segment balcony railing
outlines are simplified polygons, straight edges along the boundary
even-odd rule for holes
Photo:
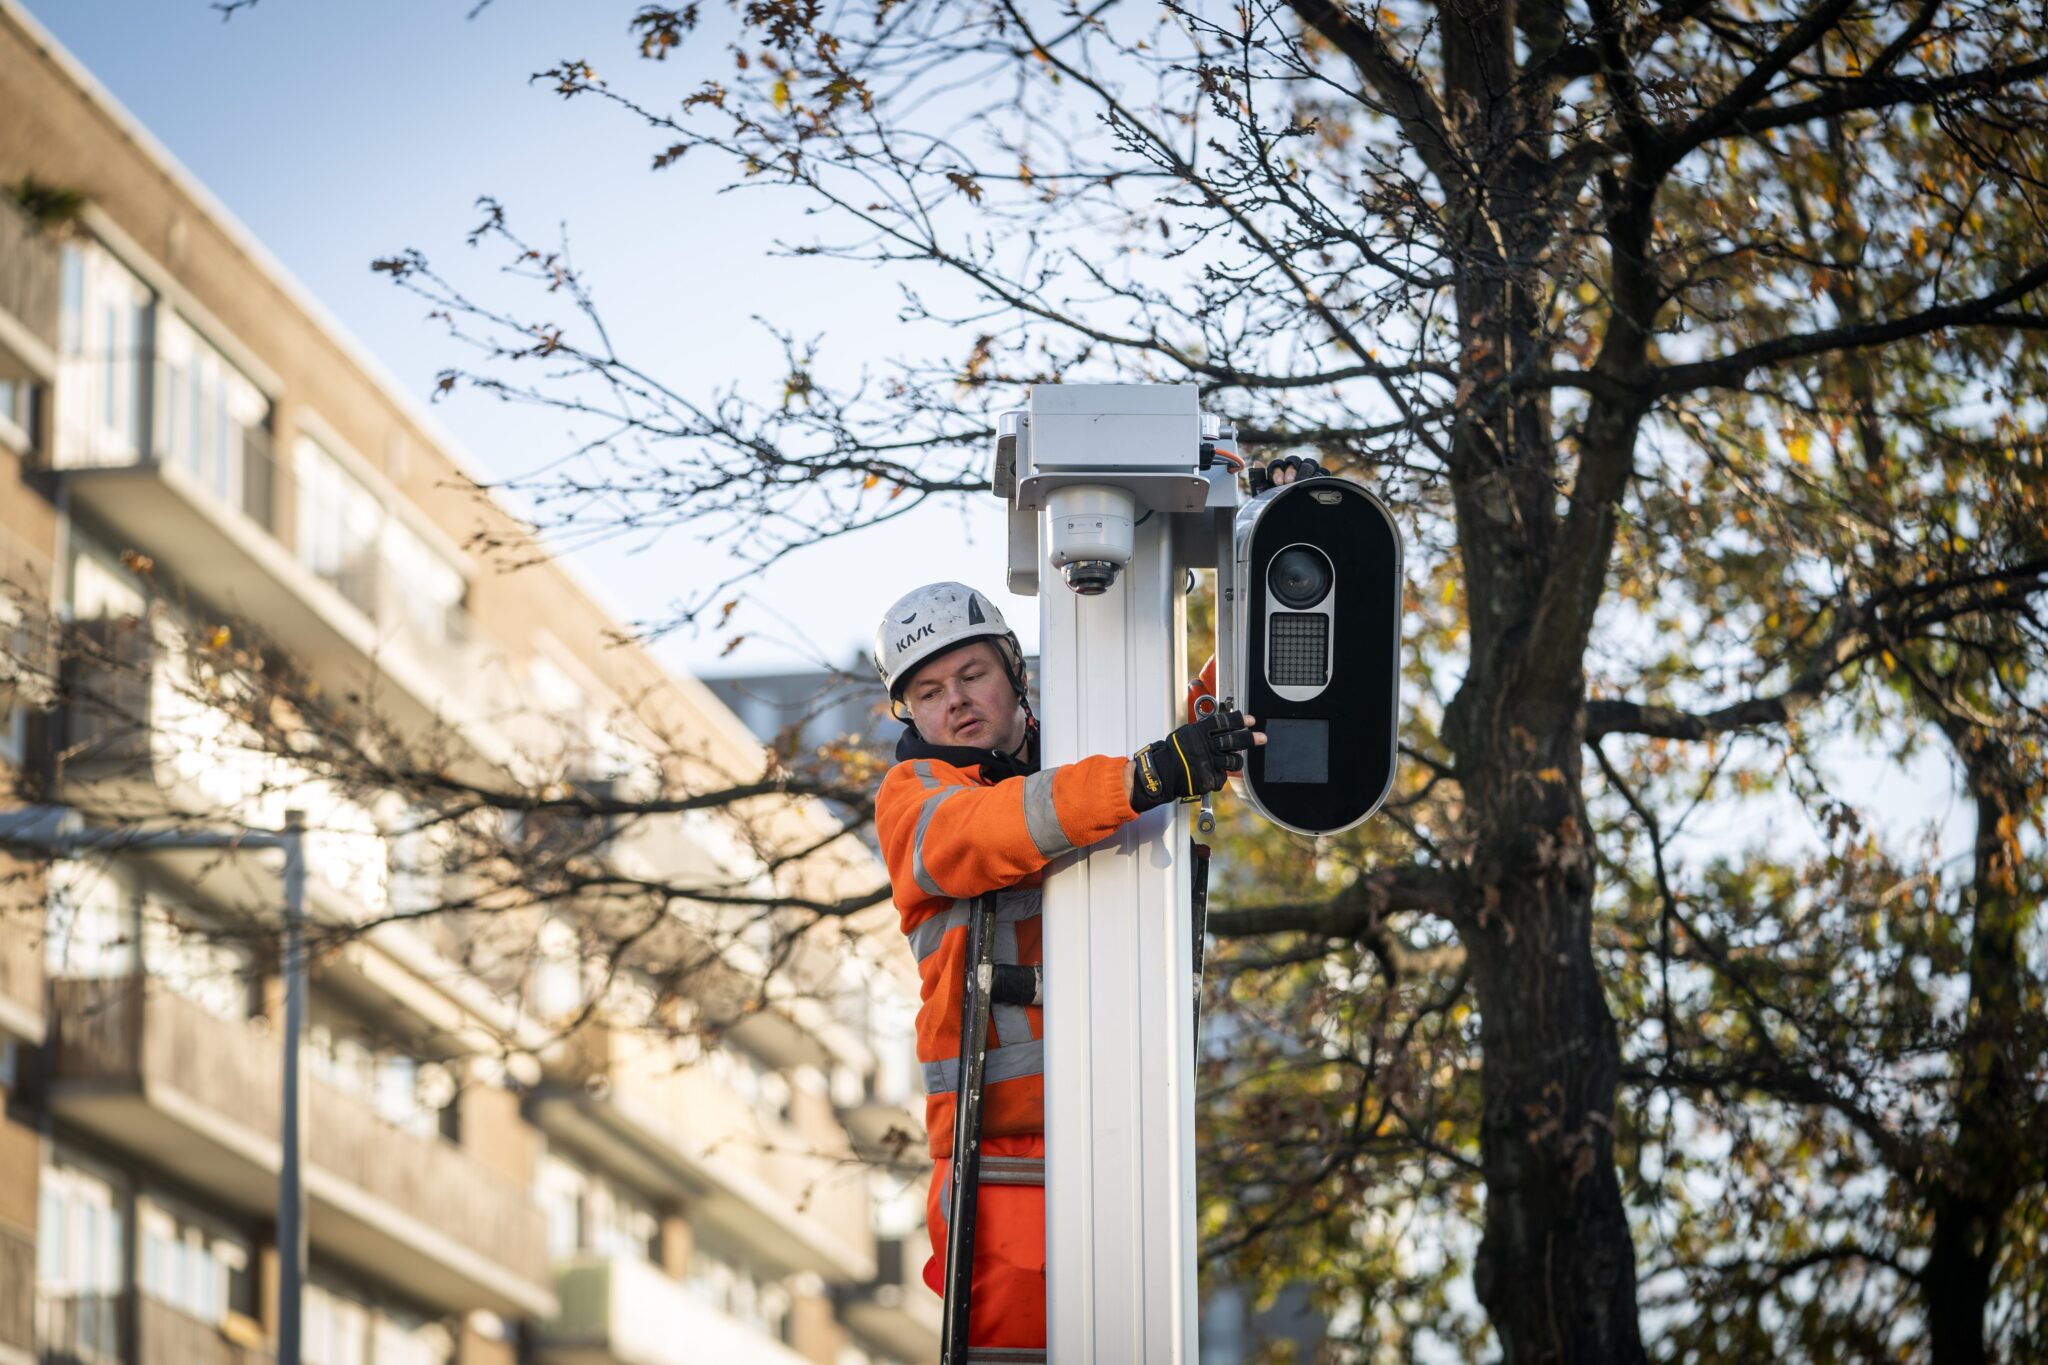
[[[503,741],[483,719],[511,709],[510,676],[479,639],[463,603],[437,597],[386,554],[387,530],[355,529],[353,543],[336,543],[331,509],[316,505],[262,424],[238,423],[215,411],[204,430],[173,439],[166,433],[184,420],[152,396],[177,387],[161,364],[72,358],[59,384],[53,465],[71,476],[72,501],[119,547],[152,555],[196,597],[252,627],[337,695],[362,691],[372,674],[396,684],[375,689],[392,706],[388,719],[407,728],[435,720],[467,725],[471,741],[494,751]]]
[[[695,1365],[699,1362],[747,1362],[751,1365],[801,1365],[805,1358],[767,1335],[703,1303],[660,1269],[631,1257],[579,1259],[558,1267],[556,1285],[560,1313],[541,1330],[541,1361],[585,1362],[600,1352],[603,1359],[634,1365]]]
[[[814,1269],[832,1279],[865,1279],[873,1272],[868,1193],[863,1171],[821,1101],[822,1123],[792,1123],[750,1103],[702,1063],[681,1067],[664,1039],[638,1032],[595,1026],[579,1032],[577,1066],[589,1075],[606,1077],[608,1098],[600,1102],[618,1119],[657,1140],[694,1184],[709,1185],[713,1194],[697,1207],[733,1235],[762,1246],[770,1256]],[[790,1248],[799,1242],[807,1251],[793,1258]]]
[[[99,469],[150,466],[167,467],[222,507],[237,511],[274,535],[282,535],[293,487],[288,467],[274,456],[270,431],[260,422],[239,420],[206,393],[195,394],[188,388],[188,371],[145,355],[73,355],[60,366],[54,464],[61,469]]]
[[[234,1342],[217,1326],[197,1319],[149,1296],[131,1290],[102,1293],[40,1296],[36,1305],[40,1358],[44,1365],[268,1365],[275,1359],[270,1349]],[[136,1346],[132,1352],[125,1348],[131,1336]]]
[[[128,1296],[121,1292],[41,1295],[36,1301],[37,1343],[43,1365],[122,1365],[126,1357],[125,1344],[128,1338]]]
[[[419,584],[408,581],[398,568],[369,546],[335,568],[315,567],[311,570],[379,627],[380,634],[400,638],[429,665],[441,670],[473,668],[476,662],[471,617],[460,605],[434,603],[422,598]]]
[[[137,1296],[137,1332],[139,1365],[271,1365],[275,1355],[268,1349],[231,1340],[218,1326],[200,1320],[145,1294]]]
[[[182,1103],[273,1144],[277,1139],[281,1109],[279,1042],[258,1023],[223,1020],[162,988],[132,979],[58,979],[53,985],[56,1042],[52,1067],[60,1103],[66,1086],[97,1095],[129,1088],[153,1102],[173,1091]],[[520,1189],[450,1142],[407,1133],[381,1120],[367,1104],[310,1076],[306,1080],[309,1186],[342,1184],[526,1285],[545,1285],[548,1277],[543,1217]],[[337,1196],[339,1212],[362,1221],[359,1198]],[[358,1257],[382,1244],[366,1233],[353,1235]],[[316,1209],[316,1241],[323,1222]]]
[[[66,774],[82,777],[147,777],[152,758],[152,731],[155,673],[161,653],[150,619],[142,617],[100,617],[72,625],[62,660],[66,728],[63,758]]]
[[[0,310],[10,314],[37,340],[54,351],[57,344],[60,291],[61,247],[4,196],[0,194]]]
[[[59,469],[158,469],[221,508],[240,513],[287,548],[300,547],[313,532],[298,521],[319,511],[299,506],[299,485],[288,453],[274,450],[272,434],[265,424],[234,419],[224,406],[186,391],[187,371],[143,356],[78,356],[63,361],[54,460]],[[302,558],[308,573],[324,581],[386,634],[396,632],[423,655],[443,654],[441,661],[463,667],[472,635],[468,615],[459,605],[427,603],[415,583],[380,550],[375,534],[330,560],[311,552]]]
[[[434,1228],[446,1232],[472,1250],[502,1264],[527,1281],[546,1281],[545,1220],[522,1190],[484,1166],[451,1142],[409,1134],[382,1120],[368,1104],[317,1081],[309,1083],[309,1161]]]

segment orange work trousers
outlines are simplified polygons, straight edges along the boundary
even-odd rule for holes
[[[978,1190],[969,1330],[970,1347],[1045,1348],[1047,1344],[1045,1218],[1043,1185],[994,1185],[984,1178]],[[951,1161],[938,1158],[926,1205],[933,1254],[922,1275],[934,1292],[943,1295]],[[986,1138],[981,1146],[984,1156],[1045,1158],[1045,1140],[1042,1134]]]

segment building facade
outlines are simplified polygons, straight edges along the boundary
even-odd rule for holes
[[[291,807],[309,819],[307,914],[328,945],[312,959],[303,1062],[309,1269],[303,1305],[307,1365],[680,1365],[698,1361],[883,1365],[936,1358],[939,1303],[922,1284],[923,1187],[882,1160],[898,1131],[920,1132],[910,1047],[916,981],[886,933],[829,935],[790,958],[802,988],[731,1004],[760,972],[750,928],[719,934],[679,913],[668,938],[704,948],[702,970],[674,989],[649,977],[651,958],[587,960],[589,906],[509,898],[521,877],[496,882],[493,927],[405,796],[338,778],[291,742],[327,697],[370,763],[383,736],[431,736],[450,779],[513,792],[549,783],[623,796],[760,772],[762,746],[709,690],[609,641],[605,612],[557,566],[494,573],[469,547],[519,535],[515,521],[467,491],[459,451],[117,103],[11,0],[0,3],[0,368],[0,763],[13,799],[57,801],[118,827],[277,827]],[[0,857],[0,1364],[249,1365],[272,1360],[280,1306],[277,1221],[283,1008],[274,927],[283,888],[273,854],[132,848],[73,858]],[[542,858],[568,827],[585,853],[648,881],[850,894],[881,879],[871,854],[832,835],[829,812],[789,801],[751,810],[743,832],[708,814],[641,821],[628,829],[508,817],[508,848]],[[248,706],[250,668],[298,677],[296,717]],[[832,856],[785,867],[777,849],[815,845]]]

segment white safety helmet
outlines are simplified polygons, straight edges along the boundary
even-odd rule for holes
[[[888,609],[877,628],[873,653],[874,664],[892,701],[900,698],[901,690],[918,667],[939,654],[981,637],[1007,643],[1004,664],[1015,680],[1021,666],[1021,650],[1005,619],[989,598],[959,582],[937,582],[920,587],[903,596]]]

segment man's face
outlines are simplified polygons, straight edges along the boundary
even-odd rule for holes
[[[905,689],[904,697],[918,732],[934,744],[1014,752],[1024,740],[1025,718],[996,644],[982,639],[948,653],[918,668]]]

